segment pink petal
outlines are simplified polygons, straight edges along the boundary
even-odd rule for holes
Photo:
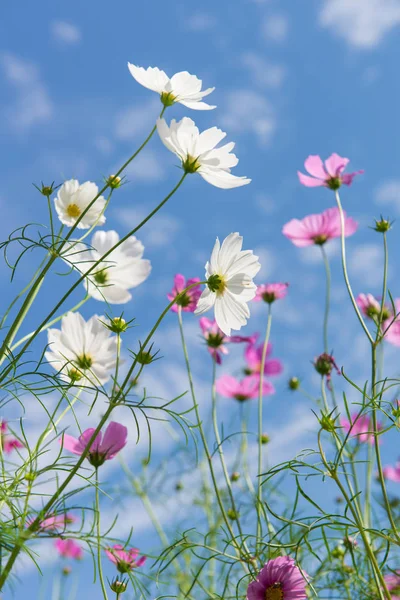
[[[314,177],[318,179],[325,181],[327,178],[327,174],[324,168],[322,160],[319,155],[310,155],[305,161],[304,165],[307,172]]]
[[[264,373],[268,375],[277,375],[283,372],[283,366],[281,362],[277,359],[270,359],[266,361],[265,366]]]
[[[79,441],[81,449],[80,454],[84,451],[95,431],[95,428],[89,428],[83,432],[79,438]],[[101,430],[97,435],[90,447],[90,452],[97,452],[99,447],[101,443],[102,435]]]
[[[282,233],[298,247],[304,247],[309,246],[314,244],[314,241],[310,235],[303,221],[297,219],[293,219],[287,223],[283,226]]]
[[[62,439],[61,437],[60,441],[63,445],[64,449],[65,449],[75,454],[80,455],[82,454],[83,449],[79,440],[67,434],[63,434]],[[93,428],[92,433],[94,430]]]
[[[201,329],[202,329],[203,334],[209,331],[211,328],[214,322],[209,319],[210,318],[205,317],[201,317],[199,320],[199,324]]]
[[[174,288],[179,292],[180,292],[186,287],[185,282],[186,282],[185,277],[181,274],[176,274],[174,278]]]
[[[341,179],[342,183],[349,186],[352,182],[355,177],[359,174],[363,174],[365,172],[362,170],[361,170],[348,174],[343,174],[341,177]]]
[[[237,379],[232,376],[228,375],[223,375],[216,381],[216,389],[219,394],[228,397],[233,397],[240,392],[240,383]]]
[[[318,187],[323,186],[327,187],[325,181],[311,177],[308,176],[298,171],[297,173],[298,175],[299,180],[301,184],[307,187]]]
[[[105,432],[103,440],[99,448],[99,452],[102,454],[106,454],[107,459],[111,459],[126,445],[127,441],[127,437],[128,431],[126,427],[118,423],[114,422],[110,422]]]
[[[350,161],[348,158],[344,158],[335,153],[333,153],[325,162],[325,166],[327,171],[331,177],[338,177],[342,172]]]

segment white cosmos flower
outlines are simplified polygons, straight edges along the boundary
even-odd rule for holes
[[[150,67],[146,69],[128,63],[128,67],[131,74],[138,83],[147,88],[160,94],[161,100],[164,106],[170,106],[175,103],[180,103],[189,108],[196,110],[208,110],[216,108],[201,101],[203,98],[213,92],[215,88],[211,88],[201,91],[202,85],[202,81],[195,76],[185,71],[177,73],[170,78],[161,70],[156,67]]]
[[[105,301],[111,304],[122,304],[128,302],[132,297],[128,290],[137,286],[147,279],[151,271],[151,264],[149,260],[143,259],[144,245],[132,235],[108,255],[105,259],[101,260],[102,256],[119,242],[120,238],[116,231],[98,231],[93,235],[90,248],[83,243],[72,242],[64,258],[82,273],[88,271],[94,264],[98,263],[95,268],[85,280],[85,286],[89,295],[98,300]]]
[[[98,194],[98,188],[96,184],[88,181],[80,185],[78,180],[72,179],[67,181],[61,186],[55,199],[55,208],[60,221],[71,228],[86,208]],[[102,225],[106,221],[105,217],[101,214],[105,207],[106,203],[104,197],[100,196],[89,209],[77,226],[78,229],[87,229],[96,223],[98,225]]]
[[[116,365],[117,351],[117,339],[100,321],[106,322],[106,318],[95,315],[86,322],[80,314],[69,312],[61,319],[61,330],[53,328],[48,330],[48,340],[49,348],[44,355],[53,368],[60,372],[63,380],[70,382],[79,382],[79,385],[96,386],[107,382]]]
[[[255,297],[257,288],[252,280],[261,268],[258,258],[251,250],[242,251],[243,238],[237,233],[231,233],[226,237],[221,246],[218,237],[214,246],[210,260],[206,265],[206,273],[207,285],[198,302],[195,314],[202,314],[214,306],[216,323],[227,336],[231,335],[231,329],[238,330],[247,323],[250,313],[247,303]]]
[[[251,180],[245,177],[233,176],[230,169],[238,164],[238,158],[231,151],[236,145],[232,142],[216,148],[220,141],[225,138],[226,134],[215,126],[200,133],[194,122],[190,118],[184,117],[180,122],[172,120],[169,127],[164,119],[158,119],[157,127],[161,140],[168,149],[174,153],[181,159],[183,168],[188,173],[198,173],[209,183],[219,188],[230,189],[248,184]]]

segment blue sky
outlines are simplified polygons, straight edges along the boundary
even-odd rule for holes
[[[12,2],[4,6],[0,32],[0,134],[3,141],[0,232],[2,240],[15,228],[28,222],[46,222],[45,202],[30,183],[61,182],[72,177],[99,183],[128,157],[149,132],[161,107],[155,94],[139,86],[129,74],[126,62],[162,68],[169,74],[186,69],[202,78],[205,86],[217,87],[209,100],[218,107],[215,111],[196,113],[179,105],[167,110],[167,119],[191,116],[202,129],[216,125],[227,131],[227,141],[234,140],[240,162],[234,173],[252,178],[252,185],[224,192],[191,175],[157,218],[138,233],[154,266],[150,279],[136,291],[125,313],[138,321],[127,344],[133,346],[144,335],[162,309],[175,272],[200,277],[215,238],[237,230],[244,236],[244,245],[257,251],[263,268],[257,281],[289,281],[290,293],[277,308],[272,334],[275,355],[283,360],[286,374],[276,383],[277,395],[268,401],[265,426],[272,435],[278,431],[280,440],[271,443],[271,461],[289,457],[312,440],[313,417],[307,399],[289,394],[285,386],[289,374],[303,378],[305,388],[317,394],[318,381],[309,364],[322,350],[324,271],[317,252],[295,248],[280,234],[284,222],[334,205],[331,192],[301,188],[296,175],[308,154],[329,155],[332,151],[349,157],[354,169],[366,169],[350,189],[343,190],[342,199],[347,212],[360,222],[359,232],[348,242],[350,275],[355,292],[380,293],[382,251],[380,237],[368,228],[380,213],[395,219],[400,214],[398,43],[400,0],[389,0],[383,10],[379,0],[333,0],[286,2],[271,0],[204,1],[194,9],[192,3],[155,1],[144,3],[95,1],[60,3],[43,1],[21,7]],[[126,233],[170,191],[179,178],[176,159],[156,137],[128,171],[128,183],[116,193],[109,208],[105,228]],[[340,272],[339,247],[334,243],[329,246],[334,282],[330,343],[338,362],[359,382],[368,377],[368,349],[347,299]],[[168,316],[156,339],[164,359],[150,368],[144,382],[153,394],[171,398],[187,389],[174,316]],[[207,395],[209,364],[199,340],[197,321],[189,316],[189,335],[198,386]],[[65,281],[53,274],[32,312],[26,332],[50,309]],[[5,306],[27,280],[40,257],[36,253],[23,261],[12,285],[2,289],[2,302]],[[393,296],[400,296],[396,260],[399,250],[396,223],[388,238],[391,260],[389,283]],[[257,307],[246,331],[265,329],[265,314]],[[397,374],[398,349],[387,348],[387,375]],[[241,354],[237,349],[220,370],[231,373],[240,368]],[[153,548],[146,529],[142,527],[134,541],[147,552]],[[41,413],[33,408],[24,415],[33,432],[40,422]],[[86,317],[105,308],[93,299],[83,310]],[[31,573],[17,589],[17,599],[26,585],[36,585],[38,575]],[[145,451],[133,448],[131,464]],[[3,281],[10,275],[4,263],[0,263]],[[174,443],[167,435],[163,441],[171,451]],[[70,301],[72,305],[82,297],[82,289]],[[155,448],[156,456],[161,456],[166,448]],[[229,403],[221,404],[230,415]],[[388,460],[396,458],[384,449]]]

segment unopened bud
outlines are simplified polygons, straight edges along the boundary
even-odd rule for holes
[[[288,384],[289,388],[292,390],[297,390],[300,386],[300,381],[297,377],[293,377],[289,379]]]
[[[117,578],[115,578],[110,584],[110,589],[117,594],[121,594],[125,592],[127,588],[128,582],[127,580],[121,580]]]
[[[232,482],[237,482],[240,478],[240,473],[238,472],[234,472],[232,473],[230,478]]]
[[[270,438],[267,434],[263,433],[260,437],[260,441],[262,445],[265,445],[269,443],[270,442]]]
[[[119,188],[122,184],[122,179],[119,177],[114,175],[110,175],[106,180],[107,185],[111,188],[114,189],[115,189]]]

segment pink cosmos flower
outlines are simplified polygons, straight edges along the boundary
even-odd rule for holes
[[[7,434],[8,426],[6,421],[0,421],[0,452],[2,451],[7,454],[11,453],[13,449],[19,448],[23,448],[24,444],[17,439]]]
[[[126,573],[133,570],[135,568],[141,567],[146,561],[146,557],[143,556],[136,560],[139,554],[139,549],[133,548],[125,551],[123,546],[118,544],[106,550],[106,553],[111,562],[112,562],[116,565],[119,572],[122,573]]]
[[[336,206],[325,210],[321,213],[308,215],[301,220],[297,219],[293,219],[284,225],[282,232],[296,247],[304,247],[314,245],[322,245],[331,239],[337,238],[341,237],[341,225],[339,209]],[[345,227],[345,236],[347,237],[355,233],[358,227],[358,223],[351,218],[346,216],[344,211]]]
[[[55,546],[59,555],[66,558],[70,558],[74,559],[79,560],[83,558],[83,551],[80,545],[75,542],[74,540],[70,539],[62,539],[58,538],[55,543]]]
[[[288,556],[273,559],[268,561],[258,574],[257,579],[249,584],[247,591],[247,600],[306,600],[307,597],[305,589],[307,584],[307,574],[302,574],[292,558]]]
[[[207,347],[209,352],[217,364],[222,364],[222,354],[228,354],[229,352],[226,346],[227,343],[239,343],[243,342],[248,343],[253,343],[257,338],[257,334],[250,336],[241,336],[237,335],[233,336],[226,336],[218,326],[215,320],[211,320],[206,317],[199,318],[199,324],[207,344]]]
[[[370,293],[366,294],[361,293],[356,297],[356,302],[361,311],[366,317],[371,318],[376,317],[380,315],[381,307],[381,302],[377,299]],[[391,312],[389,308],[386,304],[383,310],[383,320],[389,319]]]
[[[257,346],[255,343],[251,343],[246,347],[245,354],[245,358],[247,365],[245,372],[246,375],[259,375],[261,370],[262,355],[263,351],[263,344]],[[266,358],[264,368],[264,374],[271,376],[277,375],[281,373],[283,369],[282,363],[277,359],[273,359],[269,358],[272,353],[272,344],[270,342],[267,347]]]
[[[223,375],[216,381],[216,389],[219,394],[225,397],[233,398],[241,402],[258,397],[259,391],[259,376],[246,376],[241,381],[230,375]],[[269,381],[265,380],[263,382],[263,395],[269,395],[275,392],[273,385]]]
[[[90,463],[97,468],[107,460],[113,459],[116,455],[127,443],[127,435],[128,431],[126,427],[116,422],[110,422],[104,434],[100,431],[92,444],[87,457]],[[77,455],[81,455],[86,447],[95,430],[94,428],[89,428],[83,432],[78,439],[64,433],[60,441],[66,449]]]
[[[351,416],[351,424],[346,417],[340,417],[340,425],[342,426],[346,433],[350,433],[351,436],[356,438],[359,442],[373,444],[374,444],[373,423],[371,418],[367,415],[361,415],[354,412]],[[381,430],[382,426],[379,422],[376,429]]]
[[[397,462],[395,467],[391,466],[384,467],[383,470],[383,474],[385,478],[395,482],[400,483],[400,462]]]
[[[400,600],[400,571],[395,571],[395,572],[388,574],[384,577],[385,582],[389,591],[392,592],[391,597],[392,600]]]
[[[300,182],[307,187],[326,187],[332,190],[337,190],[342,184],[349,185],[351,184],[355,176],[364,172],[361,170],[348,174],[342,173],[350,161],[346,158],[341,157],[334,152],[324,163],[319,155],[310,155],[306,160],[304,164],[306,170],[311,177],[298,171],[298,175]]]
[[[263,301],[269,304],[279,299],[283,299],[287,294],[288,283],[272,283],[268,284],[262,284],[257,287],[256,295],[253,300],[256,302]]]
[[[172,307],[171,310],[178,313],[178,306],[180,306],[183,312],[194,312],[202,292],[200,286],[196,286],[187,291]],[[167,294],[167,298],[171,301],[181,292],[187,287],[193,284],[200,282],[200,278],[193,278],[186,280],[182,274],[176,274],[174,278],[174,286],[171,293]]]
[[[76,522],[76,517],[69,513],[63,513],[61,514],[53,515],[46,517],[39,523],[38,528],[39,531],[64,531],[67,525]],[[29,527],[36,519],[36,517],[32,517],[27,520],[27,526]]]
[[[387,319],[382,323],[382,329],[385,333],[385,340],[395,346],[400,347],[400,315],[399,317],[400,309],[400,298],[395,298],[394,302],[396,314],[393,317],[392,311],[389,310],[389,315]]]

